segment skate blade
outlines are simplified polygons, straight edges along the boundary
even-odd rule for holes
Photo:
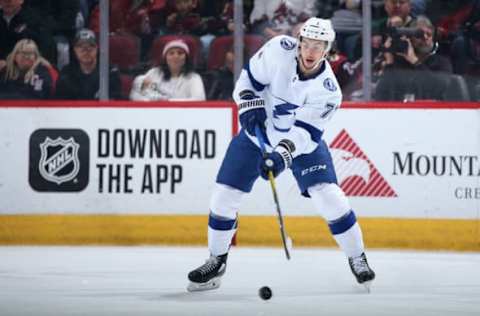
[[[372,281],[367,281],[362,284],[365,288],[367,292],[367,293],[371,293],[371,285]]]
[[[216,289],[220,287],[221,283],[221,279],[219,277],[215,278],[214,278],[209,281],[204,283],[200,283],[190,282],[190,283],[187,287],[187,291],[192,292],[202,291],[206,291]]]

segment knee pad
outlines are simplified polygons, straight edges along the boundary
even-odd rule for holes
[[[241,201],[242,197],[245,193],[239,190],[226,185],[216,183],[211,196],[210,203],[210,211],[214,214],[220,217],[231,219],[235,219],[237,215]]]
[[[349,212],[351,208],[347,198],[345,194],[341,188],[337,184],[331,183],[321,183],[323,184],[318,184],[309,188],[308,191],[310,195],[313,200],[316,207],[321,216],[325,218],[328,222],[334,221],[340,218]]]

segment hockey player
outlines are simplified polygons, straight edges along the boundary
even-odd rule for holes
[[[291,169],[303,196],[311,198],[317,210],[327,221],[331,232],[342,251],[346,254],[352,272],[360,284],[368,284],[376,276],[369,266],[365,255],[361,229],[344,193],[338,184],[330,152],[322,137],[325,125],[341,105],[342,93],[326,57],[336,36],[330,20],[311,18],[302,26],[298,40],[288,36],[278,36],[271,39],[252,57],[242,71],[234,89],[233,97],[239,108],[239,118],[242,128],[239,134],[232,139],[218,173],[210,204],[208,228],[208,247],[211,255],[207,262],[187,275],[190,283],[187,289],[191,291],[209,290],[220,287],[220,278],[225,273],[229,247],[237,227],[237,213],[242,197],[249,192],[259,176],[267,180],[269,170],[276,176],[286,169]],[[261,150],[255,132],[255,125],[260,127],[268,149],[264,156]]]

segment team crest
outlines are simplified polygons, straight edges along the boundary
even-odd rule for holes
[[[296,44],[291,40],[287,38],[282,38],[280,42],[281,47],[287,50],[291,50],[295,48]]]
[[[78,154],[79,146],[72,137],[66,140],[60,137],[53,140],[48,137],[46,137],[45,141],[40,144],[41,155],[39,163],[39,170],[42,177],[48,181],[53,182],[59,185],[60,184],[74,179],[77,175],[80,169],[80,164]]]
[[[323,85],[325,88],[326,89],[333,92],[337,90],[337,88],[335,84],[331,78],[326,78],[323,83]]]

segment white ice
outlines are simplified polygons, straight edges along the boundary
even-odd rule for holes
[[[377,275],[370,294],[356,284],[342,252],[332,249],[293,249],[291,261],[286,261],[282,248],[232,248],[229,256],[227,272],[219,289],[207,292],[187,293],[187,272],[203,263],[207,256],[206,248],[176,247],[0,247],[0,316],[19,315],[86,315],[90,316],[117,315],[224,315],[229,316],[274,315],[346,315],[350,316],[403,315],[437,316],[448,315],[480,315],[480,253],[416,252],[381,250],[367,251],[368,258]],[[260,300],[257,289],[265,285],[271,287],[274,296],[268,301]]]

